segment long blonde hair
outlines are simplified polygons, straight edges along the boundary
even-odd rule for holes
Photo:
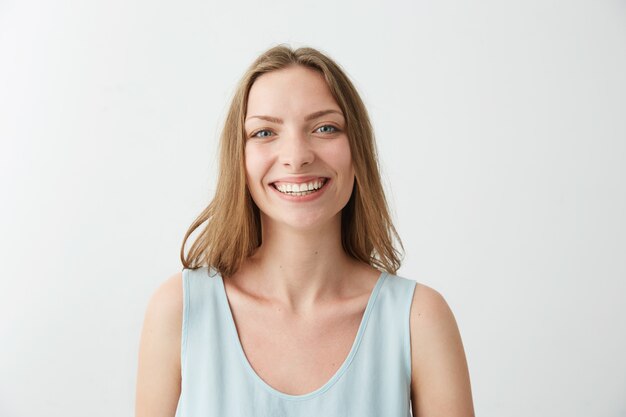
[[[366,108],[353,84],[337,63],[318,50],[308,47],[293,49],[287,46],[279,45],[268,50],[258,57],[240,80],[230,105],[220,139],[219,175],[214,198],[189,227],[183,240],[180,256],[185,268],[195,269],[204,266],[209,266],[225,277],[235,274],[245,259],[261,244],[261,230],[260,213],[247,188],[244,156],[245,140],[244,123],[249,92],[256,79],[263,74],[295,65],[300,65],[317,71],[323,75],[332,94],[345,116],[347,133],[355,172],[355,183],[352,194],[341,215],[341,236],[343,249],[349,256],[392,274],[396,273],[401,264],[400,253],[394,246],[393,238],[404,249],[391,219],[380,176],[373,131]],[[190,235],[204,223],[206,223],[185,257],[185,245]]]

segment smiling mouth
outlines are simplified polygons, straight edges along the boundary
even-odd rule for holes
[[[283,194],[293,196],[304,196],[316,193],[324,187],[328,182],[329,178],[320,178],[320,179],[306,183],[299,184],[295,184],[283,183],[277,186],[276,183],[269,184],[278,191]]]

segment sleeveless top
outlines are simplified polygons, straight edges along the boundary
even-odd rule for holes
[[[382,272],[370,296],[350,352],[335,374],[321,387],[307,394],[293,395],[276,390],[258,376],[248,361],[241,345],[221,275],[207,266],[195,270],[184,269],[182,273],[184,299],[181,350],[181,391],[175,417],[344,417],[348,416],[371,417],[411,417],[410,393],[411,365],[409,315],[416,281]]]

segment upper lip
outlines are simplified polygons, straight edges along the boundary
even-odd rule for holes
[[[297,184],[310,182],[313,181],[320,179],[328,179],[328,177],[320,176],[303,176],[299,177],[285,177],[277,179],[269,183],[271,184],[278,183],[282,182],[287,183]]]

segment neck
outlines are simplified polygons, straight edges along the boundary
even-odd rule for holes
[[[264,220],[262,215],[262,244],[244,265],[242,273],[246,280],[245,286],[256,293],[279,304],[292,312],[305,312],[314,310],[316,304],[329,300],[346,288],[347,278],[357,269],[364,271],[371,268],[347,255],[343,249],[341,241],[341,218],[339,214],[326,224],[311,230],[296,229]]]

